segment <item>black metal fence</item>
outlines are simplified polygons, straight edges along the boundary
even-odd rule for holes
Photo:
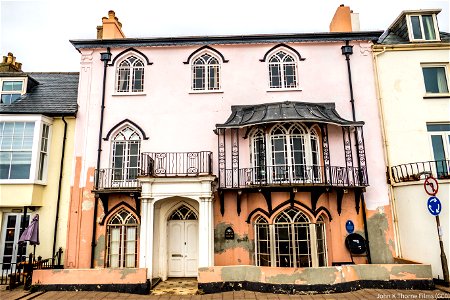
[[[23,285],[25,289],[29,289],[31,285],[33,270],[40,269],[62,269],[63,267],[61,259],[63,251],[61,247],[56,254],[51,258],[43,259],[39,256],[36,260],[31,252],[28,257],[29,258],[25,258],[21,261],[12,263],[11,262],[5,263],[0,263],[0,285],[7,285],[10,290],[15,288],[15,287]]]
[[[294,166],[268,166],[262,167],[244,168],[237,170],[238,174],[233,174],[234,170],[230,169],[225,169],[225,180],[220,180],[220,188],[239,188],[263,186],[284,185],[319,185],[347,187],[358,186],[368,186],[368,180],[367,173],[365,168],[348,167],[341,167],[331,166],[328,168],[321,166],[316,166],[296,165]]]
[[[97,170],[95,172],[95,176],[98,177],[98,185],[95,189],[128,189],[137,188],[141,186],[137,178],[139,172],[139,168],[137,167],[135,168],[109,168]]]
[[[391,168],[393,180],[395,183],[413,181],[418,181],[424,179],[429,176],[432,176],[438,179],[450,179],[450,160],[439,160],[435,161],[418,162],[398,165]]]
[[[145,176],[163,177],[184,176],[191,176],[208,175],[212,174],[212,152],[208,151],[201,151],[199,152],[146,152],[141,154],[141,166],[140,175]]]

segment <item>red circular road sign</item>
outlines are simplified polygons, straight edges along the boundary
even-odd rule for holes
[[[433,196],[437,194],[439,186],[438,185],[438,180],[431,176],[426,178],[424,184],[424,188],[427,194]]]

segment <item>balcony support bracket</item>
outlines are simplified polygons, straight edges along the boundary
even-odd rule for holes
[[[141,210],[140,207],[141,209],[141,203],[139,197],[140,199],[140,193],[134,193],[129,196],[132,196],[134,198],[135,202],[136,211],[138,216],[142,215],[140,214]]]
[[[100,198],[103,208],[104,212],[104,216],[107,216],[109,211],[108,209],[109,195],[105,193],[99,193],[94,196]],[[105,218],[102,218],[102,219],[99,224],[100,225],[104,225]]]
[[[360,202],[361,196],[363,192],[363,189],[356,189],[354,190],[355,202],[355,207],[357,214],[359,214],[360,206]]]
[[[241,210],[241,202],[242,190],[238,190],[237,193],[237,199],[236,197],[237,203],[237,212],[238,216],[240,216]]]
[[[271,215],[273,210],[272,211],[272,206],[271,191],[269,190],[262,190],[261,194],[262,193],[265,199],[267,204],[268,210],[269,215]]]
[[[315,190],[311,191],[311,206],[313,213],[317,213],[316,212],[317,203],[320,197],[324,192],[324,190],[320,189],[319,190]]]
[[[294,207],[295,195],[295,194],[294,190],[291,190],[290,193],[289,202],[290,200],[290,206],[293,207]]]
[[[225,209],[224,204],[224,192],[223,190],[219,190],[220,207],[220,211],[222,216],[224,216]]]
[[[341,215],[342,209],[342,204],[344,192],[344,189],[338,189],[336,190],[337,198],[337,209],[338,215]]]

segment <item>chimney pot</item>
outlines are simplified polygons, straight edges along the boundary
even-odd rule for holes
[[[116,39],[125,38],[125,36],[121,29],[122,28],[122,24],[120,23],[113,10],[109,10],[108,13],[108,17],[103,17],[102,20],[102,24],[101,26],[97,26],[97,39]]]

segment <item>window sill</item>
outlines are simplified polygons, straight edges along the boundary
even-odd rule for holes
[[[222,93],[225,91],[221,90],[198,90],[192,91],[192,90],[188,93],[191,94],[211,94]]]
[[[146,96],[146,93],[142,92],[138,92],[140,93],[115,93],[111,95],[114,96],[120,96],[118,97],[123,96]]]
[[[48,184],[47,183],[43,181],[41,181],[30,179],[0,179],[0,184],[8,185],[11,184],[11,185],[16,184],[27,184],[40,185],[44,186]]]
[[[428,93],[423,96],[424,99],[441,99],[450,98],[450,93],[439,93],[431,94],[433,93]]]
[[[302,91],[302,88],[296,87],[298,88],[281,88],[277,89],[275,88],[271,88],[267,89],[267,92],[281,92],[298,91]]]

